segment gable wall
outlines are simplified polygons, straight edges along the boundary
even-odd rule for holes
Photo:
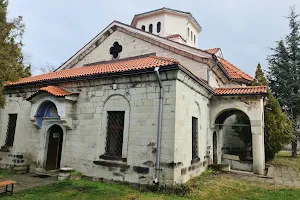
[[[146,42],[137,38],[128,35],[117,30],[113,33],[107,38],[97,47],[73,67],[80,67],[86,64],[103,61],[111,60],[112,57],[109,52],[109,49],[113,44],[116,40],[123,47],[123,51],[120,54],[120,58],[124,58],[142,55],[152,53],[156,53],[157,56],[160,56],[172,58],[179,60],[181,64],[192,72],[197,76],[202,79],[207,80],[207,71],[208,67],[206,64],[200,63],[167,50],[161,48],[155,45]]]

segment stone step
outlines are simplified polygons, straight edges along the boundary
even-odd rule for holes
[[[12,167],[12,171],[16,173],[17,174],[24,174],[29,172],[29,166],[27,165],[17,165]]]
[[[59,168],[58,170],[48,170],[37,168],[39,169],[36,169],[35,173],[38,175],[53,176],[58,176],[59,172]]]

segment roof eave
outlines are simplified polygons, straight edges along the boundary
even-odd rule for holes
[[[245,94],[218,94],[214,93],[214,96],[250,96],[248,95],[253,96],[266,96],[269,94],[266,92],[262,92],[264,93],[259,93]]]
[[[60,78],[55,79],[38,81],[34,82],[18,84],[10,85],[6,85],[5,87],[6,89],[21,88],[29,86],[35,86],[40,85],[40,86],[44,85],[48,85],[62,83],[72,81],[77,81],[92,80],[100,78],[106,78],[117,77],[121,76],[143,74],[153,72],[154,67],[160,67],[160,71],[166,71],[170,70],[179,69],[179,65],[178,63],[174,63],[174,64],[159,66],[155,66],[150,68],[144,69],[133,70],[117,72],[107,73],[92,74],[88,75],[74,77]]]

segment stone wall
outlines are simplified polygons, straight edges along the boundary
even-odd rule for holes
[[[184,73],[179,73],[177,82],[176,83],[176,110],[175,133],[175,149],[174,162],[178,165],[174,171],[174,178],[175,182],[186,182],[192,177],[199,175],[205,170],[209,162],[210,152],[212,147],[211,142],[211,132],[209,128],[209,95],[203,87],[191,80]],[[199,159],[192,160],[192,117],[198,118],[198,155]]]
[[[8,119],[8,114],[17,114],[17,122],[13,147],[8,148],[9,152],[1,152],[0,157],[0,163],[1,167],[11,168],[15,165],[31,165],[34,170],[37,156],[39,145],[39,131],[32,123],[29,116],[30,116],[31,106],[30,102],[23,100],[24,93],[16,93],[12,94],[6,94],[6,105],[4,109],[0,109],[0,146],[4,146],[6,138]],[[31,95],[33,93],[28,91],[27,95]]]
[[[74,107],[73,117],[71,129],[65,129],[61,166],[67,166],[72,167],[86,175],[98,178],[102,178],[132,182],[149,184],[153,182],[156,148],[159,96],[159,88],[154,73],[137,76],[125,76],[114,79],[108,78],[82,82],[72,82],[60,84],[56,86],[79,92],[78,100]],[[31,108],[31,104],[22,97],[13,97],[11,98],[7,98],[8,102],[6,108],[1,110],[1,144],[4,144],[6,132],[5,129],[8,117],[8,113],[18,113],[18,117],[15,141],[11,151],[5,154],[20,155],[24,156],[25,163],[29,163],[34,170],[40,145],[40,131],[46,130],[37,128],[30,119]],[[175,119],[175,97],[177,71],[160,73],[163,81],[165,99],[164,100],[161,158],[162,165],[161,178],[161,183],[173,183],[173,177],[172,168],[174,159],[174,135],[175,129],[174,125]],[[122,161],[114,161],[108,160],[104,157],[106,141],[106,112],[110,110],[125,110],[125,125]],[[33,93],[23,93],[22,96],[29,96]],[[17,105],[20,105],[17,111],[13,108]],[[15,104],[10,100],[16,100]],[[115,83],[116,89],[112,88]]]

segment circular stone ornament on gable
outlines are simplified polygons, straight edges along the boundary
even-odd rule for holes
[[[122,52],[122,44],[121,46],[118,42],[114,42],[112,47],[110,47],[110,53],[113,57],[115,59],[119,57],[119,53]]]

